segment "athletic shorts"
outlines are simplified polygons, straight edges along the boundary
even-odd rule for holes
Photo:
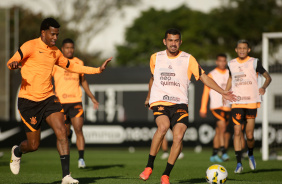
[[[82,105],[82,102],[77,102],[79,103],[72,103],[62,104],[64,110],[65,120],[65,124],[69,124],[71,123],[71,119],[75,117],[84,117],[84,113]]]
[[[212,113],[214,117],[215,122],[216,121],[220,120],[224,120],[226,124],[226,132],[227,132],[231,133],[233,128],[233,126],[230,127],[231,122],[230,119],[230,111],[226,111],[219,109],[214,109],[216,110],[211,110]],[[216,127],[216,124],[215,125]]]
[[[231,112],[232,120],[235,126],[236,125],[244,125],[247,119],[255,119],[257,115],[257,109],[238,108],[232,108]]]
[[[157,117],[162,115],[166,115],[169,118],[170,122],[170,126],[171,130],[177,123],[182,123],[186,125],[188,128],[188,115],[189,117],[188,110],[188,105],[186,104],[177,104],[175,105],[167,106],[157,105],[159,106],[154,106],[152,107],[154,114],[154,119],[156,120]]]
[[[57,97],[53,95],[53,96],[50,97],[42,101],[37,102],[33,101],[23,98],[18,98],[18,109],[21,116],[22,121],[24,122],[24,126],[25,132],[33,132],[39,130],[43,121],[46,121],[46,118],[53,113],[58,112],[63,112],[63,109]]]

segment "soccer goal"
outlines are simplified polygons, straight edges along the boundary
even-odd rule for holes
[[[269,113],[273,113],[272,112],[269,108],[269,100],[271,100],[270,97],[271,96],[273,96],[273,93],[270,95],[269,94],[271,91],[266,90],[266,94],[263,96],[262,111],[263,111],[262,118],[262,160],[267,161],[265,160],[269,160],[269,148],[270,150],[269,132],[271,127],[269,125]],[[263,33],[262,36],[262,58],[263,66],[268,72],[269,70],[269,62],[271,58],[273,61],[273,57],[270,56],[272,55],[274,51],[270,49],[273,49],[273,44],[274,43],[270,44],[271,42],[270,41],[274,42],[277,41],[282,40],[282,32],[273,32],[271,33]],[[278,51],[276,50],[277,53],[282,47],[281,43],[280,45],[276,43],[276,47],[278,47]],[[278,145],[273,145],[276,146],[280,146]],[[279,42],[282,43],[281,41]]]

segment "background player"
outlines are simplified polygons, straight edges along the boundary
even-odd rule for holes
[[[210,158],[210,162],[220,162],[224,161],[229,160],[229,156],[227,154],[227,147],[224,146],[228,144],[230,136],[225,136],[225,135],[229,121],[230,110],[231,110],[229,103],[223,105],[222,100],[222,96],[214,90],[205,85],[203,91],[201,107],[199,113],[202,118],[206,118],[207,114],[207,105],[210,96],[210,109],[216,121],[215,135],[213,141],[213,152]],[[212,78],[221,88],[225,89],[229,75],[228,69],[226,69],[227,63],[227,56],[224,54],[218,54],[216,58],[216,68],[207,75]],[[223,156],[220,158],[218,155],[219,148]]]
[[[21,142],[19,146],[13,146],[11,154],[10,168],[13,174],[18,174],[20,170],[20,163],[22,154],[32,152],[38,149],[40,141],[41,123],[46,121],[49,126],[53,129],[57,139],[57,147],[61,161],[63,178],[61,184],[79,183],[78,180],[73,179],[70,175],[69,166],[69,150],[67,137],[62,106],[54,95],[52,81],[51,82],[53,68],[55,64],[73,72],[80,73],[94,74],[101,73],[106,67],[107,63],[111,61],[111,58],[105,61],[102,66],[98,68],[86,67],[69,62],[55,45],[57,38],[58,38],[60,25],[54,18],[47,18],[42,21],[40,29],[41,34],[39,38],[25,42],[8,62],[7,65],[9,69],[16,69],[21,68],[22,81],[20,91],[18,95],[18,106],[19,112],[23,121],[27,139]]]
[[[78,151],[79,155],[78,164],[78,168],[84,168],[86,167],[84,159],[85,142],[82,129],[83,123],[83,119],[82,96],[82,92],[80,86],[80,81],[82,86],[86,93],[94,104],[94,109],[98,109],[99,104],[91,92],[88,84],[83,74],[79,74],[70,72],[56,65],[55,65],[53,69],[52,75],[54,79],[55,83],[55,93],[63,107],[65,116],[65,121],[67,128],[67,134],[70,142],[72,133],[70,129],[70,125],[72,124],[76,135],[76,144]],[[68,38],[63,40],[61,49],[64,56],[69,59],[69,61],[83,66],[85,64],[81,60],[74,56],[74,41]]]
[[[238,55],[238,57],[228,62],[229,72],[230,70],[230,76],[227,83],[226,90],[232,90],[237,97],[237,99],[235,102],[231,102],[232,106],[231,114],[234,125],[234,148],[237,161],[237,166],[234,172],[237,173],[241,173],[243,169],[241,161],[242,153],[241,138],[242,130],[242,126],[246,120],[245,130],[247,139],[249,162],[250,167],[253,171],[256,167],[256,163],[253,154],[254,142],[255,144],[254,136],[255,118],[257,115],[257,110],[260,106],[261,98],[271,81],[271,78],[267,71],[262,67],[262,62],[255,58],[248,56],[251,50],[249,44],[247,40],[238,40],[235,50]],[[260,83],[259,80],[258,73],[263,75],[262,76],[266,79],[262,87],[259,87]]]
[[[169,128],[172,128],[173,138],[173,144],[172,144],[166,168],[161,178],[161,184],[169,184],[169,175],[182,148],[182,140],[188,125],[188,88],[192,73],[195,76],[196,80],[200,79],[207,85],[221,94],[226,98],[231,101],[235,99],[235,96],[230,92],[225,91],[221,88],[210,78],[206,76],[194,57],[189,54],[179,50],[181,43],[181,33],[176,29],[170,29],[166,31],[163,42],[166,47],[166,50],[158,52],[152,55],[150,61],[150,65],[152,76],[149,83],[149,89],[146,101],[149,100],[150,108],[153,108],[156,123],[158,128],[153,137],[151,145],[150,152],[146,168],[140,175],[140,179],[147,180],[152,173],[155,158],[159,150],[165,136]]]

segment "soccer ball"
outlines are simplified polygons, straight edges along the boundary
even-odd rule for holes
[[[222,184],[226,182],[228,174],[227,170],[225,169],[226,168],[220,165],[216,164],[211,166],[207,169],[206,174],[206,181],[210,184]]]

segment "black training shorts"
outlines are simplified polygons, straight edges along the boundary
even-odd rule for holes
[[[189,118],[188,109],[188,105],[186,104],[174,104],[176,105],[166,106],[160,105],[152,107],[154,114],[155,121],[158,116],[165,115],[169,118],[170,122],[170,126],[171,130],[177,123],[182,123],[186,125],[188,128],[188,116]]]
[[[84,117],[84,113],[82,105],[82,102],[77,102],[79,103],[72,103],[62,104],[64,110],[65,120],[65,124],[69,124],[71,123],[71,119],[75,117],[82,117],[82,118]]]
[[[57,97],[53,95],[53,96],[50,97],[42,101],[36,102],[37,101],[33,101],[23,98],[18,98],[18,109],[21,116],[22,120],[24,123],[24,128],[26,132],[33,132],[39,130],[41,126],[41,123],[46,120],[47,117],[53,113],[58,112],[63,112],[63,109]]]

